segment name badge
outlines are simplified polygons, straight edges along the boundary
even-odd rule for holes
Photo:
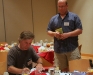
[[[64,22],[64,26],[69,26],[69,22]]]

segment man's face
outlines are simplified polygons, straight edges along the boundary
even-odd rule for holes
[[[68,7],[64,1],[62,2],[63,1],[59,1],[58,4],[58,10],[61,15],[66,15],[67,11],[68,11]]]
[[[27,50],[29,48],[31,44],[33,39],[24,39],[26,40],[23,39],[19,41],[21,51],[22,50]]]

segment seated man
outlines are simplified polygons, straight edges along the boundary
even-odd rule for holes
[[[23,31],[20,35],[18,42],[19,40],[19,44],[11,48],[9,52],[8,51],[7,60],[7,69],[9,73],[9,75],[20,75],[24,72],[30,72],[30,70],[32,67],[32,62],[36,62],[37,64],[36,68],[40,70],[42,70],[43,69],[42,62],[41,58],[39,57],[31,45],[32,41],[34,38],[34,34],[33,34],[29,31]]]

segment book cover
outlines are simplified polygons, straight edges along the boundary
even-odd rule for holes
[[[61,33],[60,34],[64,33],[63,32],[62,28],[59,28],[54,31]]]

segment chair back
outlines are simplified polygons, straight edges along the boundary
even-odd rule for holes
[[[0,52],[0,75],[3,75],[4,71],[5,73],[7,69],[7,53],[9,52]]]
[[[81,50],[82,44],[78,46],[78,48],[81,55]]]
[[[88,70],[89,67],[90,69],[90,64],[89,59],[75,59],[77,60],[73,60],[69,61],[69,71],[72,72],[75,70],[85,72],[89,71]]]

